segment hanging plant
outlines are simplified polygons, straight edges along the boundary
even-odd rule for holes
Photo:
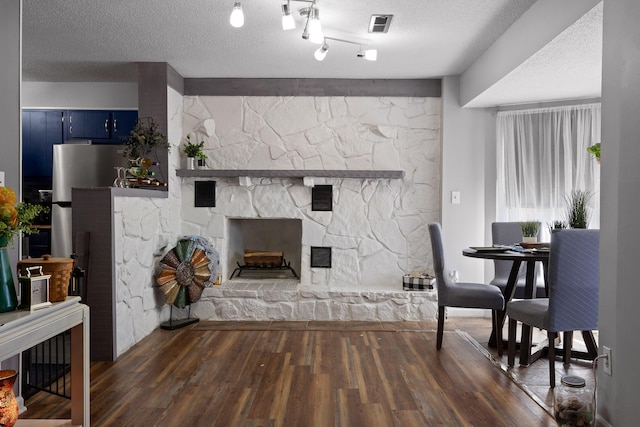
[[[596,159],[599,163],[600,161],[601,149],[601,143],[599,142],[587,148],[587,151],[595,156]]]
[[[138,119],[127,140],[123,155],[128,158],[135,159],[148,154],[152,151],[159,147],[167,148],[168,152],[170,149],[170,145],[167,138],[163,133],[159,131],[158,123],[154,123],[151,117]]]

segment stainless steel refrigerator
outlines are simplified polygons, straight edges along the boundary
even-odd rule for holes
[[[86,143],[72,143],[68,144],[54,144],[53,149],[51,235],[51,256],[69,258],[73,251],[72,226],[72,188],[108,187],[112,185],[116,175],[115,166],[124,166],[125,160],[122,154],[123,145],[96,144]]]

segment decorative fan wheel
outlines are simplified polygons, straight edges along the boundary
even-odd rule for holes
[[[191,240],[183,239],[170,251],[164,257],[160,262],[161,271],[156,278],[156,284],[164,294],[166,303],[171,304],[179,308],[183,308],[200,299],[205,283],[212,276],[209,267],[209,260],[205,252],[201,249]]]

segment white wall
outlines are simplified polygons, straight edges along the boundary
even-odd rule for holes
[[[489,113],[482,109],[461,109],[459,99],[459,77],[453,76],[443,78],[442,168],[442,224],[445,241],[445,253],[449,268],[459,271],[459,281],[483,282],[485,278],[485,268],[493,268],[490,263],[462,256],[462,249],[473,245],[485,245],[491,243],[491,236],[486,231],[486,224],[491,222],[494,218],[487,218],[485,206],[495,205],[495,173],[486,167],[492,164],[487,158],[496,151],[487,150],[494,142],[485,142],[486,137]],[[461,195],[461,204],[451,204],[451,191],[459,191]],[[493,200],[489,197],[491,193],[490,185],[493,185]],[[495,165],[495,153],[493,163]]]
[[[640,3],[636,0],[604,1],[602,116],[601,203],[601,253],[599,327],[599,344],[612,348],[612,376],[605,375],[600,371],[598,375],[598,413],[612,425],[627,427],[638,423],[638,385],[640,381],[640,369],[638,365],[638,355],[640,351],[638,305],[640,298],[640,287],[638,283],[638,242],[640,238],[640,230],[637,225],[640,208],[640,169],[638,165],[640,161],[640,73],[640,27],[637,22],[640,11]]]
[[[138,92],[137,83],[86,82],[22,82],[22,108],[86,109],[100,109],[125,110],[138,108]]]

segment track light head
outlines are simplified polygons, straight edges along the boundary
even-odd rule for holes
[[[282,27],[284,31],[288,30],[295,29],[296,25],[295,26],[295,21],[292,14],[290,8],[290,4],[288,0],[287,3],[281,5],[282,9]]]
[[[377,59],[377,49],[362,49],[356,53],[358,58],[363,58],[370,61],[376,61]]]
[[[327,52],[329,48],[328,44],[326,42],[322,42],[324,43],[315,51],[314,56],[317,61],[323,61],[326,56]]]
[[[230,18],[230,23],[233,27],[238,28],[242,27],[244,24],[244,16],[241,4],[240,2],[235,2],[233,8]]]

